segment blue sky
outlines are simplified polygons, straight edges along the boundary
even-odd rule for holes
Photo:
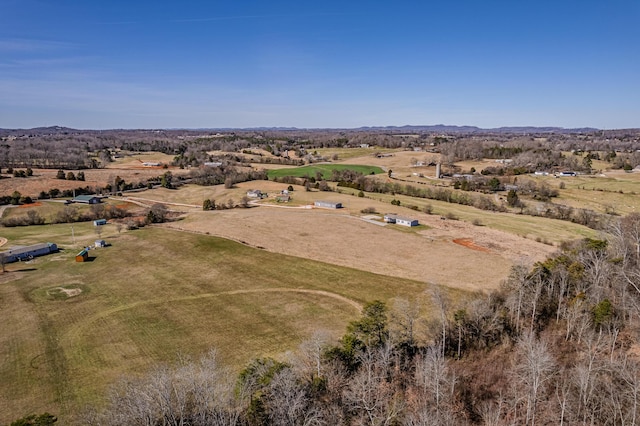
[[[158,1],[0,0],[0,127],[9,128],[61,125],[78,128],[195,128],[281,126],[308,127],[349,127],[418,124],[474,125],[484,127],[532,125],[543,126],[617,128],[640,127],[640,0],[470,1],[278,1]]]

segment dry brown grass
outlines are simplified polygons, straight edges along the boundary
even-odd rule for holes
[[[150,178],[154,178],[159,176],[168,170],[159,168],[157,169],[142,167],[140,162],[136,161],[137,167],[132,162],[130,167],[126,166],[119,168],[91,169],[83,170],[85,177],[85,181],[56,179],[57,170],[49,169],[33,169],[34,175],[28,178],[6,178],[0,179],[0,195],[10,195],[15,191],[19,191],[23,195],[35,197],[42,191],[47,192],[52,188],[56,188],[60,190],[71,190],[80,187],[90,186],[91,187],[104,187],[118,176],[128,182],[136,183],[141,182],[145,182]],[[168,169],[175,175],[187,173],[187,170],[175,169]],[[74,174],[77,174],[78,170],[73,170]]]
[[[302,257],[354,268],[385,275],[406,278],[468,290],[486,290],[496,288],[515,262],[531,262],[543,259],[553,248],[533,241],[484,227],[480,228],[464,222],[442,220],[438,217],[416,214],[429,228],[414,232],[398,232],[403,229],[393,226],[382,226],[361,220],[358,216],[349,214],[349,210],[299,209],[261,206],[256,208],[192,213],[182,221],[166,225],[192,231],[203,232],[239,241],[274,252]],[[455,244],[453,239],[468,238],[489,250],[482,252]]]

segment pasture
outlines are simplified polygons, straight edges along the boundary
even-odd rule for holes
[[[51,225],[3,232],[12,244],[47,240],[58,243],[63,249],[60,253],[37,258],[32,262],[7,265],[7,272],[0,276],[0,308],[3,313],[3,326],[0,332],[0,397],[0,424],[33,412],[51,411],[59,415],[63,424],[70,422],[70,414],[79,412],[85,404],[100,402],[109,386],[121,377],[142,373],[162,362],[172,362],[179,356],[197,356],[215,346],[227,364],[240,368],[254,357],[268,356],[281,357],[318,329],[327,329],[335,339],[344,333],[346,324],[357,317],[361,303],[377,298],[388,301],[399,296],[414,298],[434,287],[422,282],[386,276],[270,252],[210,236],[151,227],[119,234],[113,230],[105,229],[105,237],[113,246],[89,251],[94,260],[84,263],[73,262],[78,246],[93,239],[91,224],[76,226],[76,246],[72,243],[68,225]],[[451,300],[458,300],[467,293],[448,289]]]
[[[333,171],[351,170],[364,174],[362,175],[379,174],[384,172],[380,167],[364,165],[344,164],[315,164],[311,165],[293,168],[287,168],[268,170],[268,176],[270,179],[284,177],[284,176],[303,177],[309,176],[310,177],[316,178],[316,176],[321,175],[323,179],[329,179],[331,176]]]

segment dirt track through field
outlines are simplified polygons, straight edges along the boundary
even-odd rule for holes
[[[94,315],[84,319],[81,323],[74,325],[62,338],[62,340],[68,340],[68,343],[72,346],[76,344],[83,331],[99,320],[120,312],[146,305],[152,305],[186,301],[190,301],[230,295],[237,295],[259,293],[296,293],[317,295],[335,299],[349,305],[359,312],[362,310],[362,305],[355,301],[339,294],[321,290],[282,288],[270,288],[268,289],[255,289],[237,290],[215,293],[206,293],[197,295],[166,299],[147,300],[119,306],[102,311]]]

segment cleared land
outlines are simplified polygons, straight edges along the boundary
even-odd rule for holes
[[[314,165],[292,168],[282,168],[271,170],[268,173],[269,178],[289,176],[300,177],[310,176],[315,178],[319,173],[325,179],[330,179],[333,171],[336,170],[352,170],[366,175],[384,173],[381,168],[374,166],[347,164],[314,164]]]
[[[11,243],[29,243],[38,238],[55,241],[65,248],[61,253],[38,258],[33,262],[7,265],[10,272],[0,275],[0,309],[3,313],[3,326],[0,332],[0,397],[0,422],[4,423],[30,412],[50,411],[60,414],[63,424],[85,404],[95,402],[104,396],[107,386],[125,374],[131,376],[145,371],[160,362],[175,360],[178,355],[197,356],[211,347],[218,348],[224,361],[239,368],[257,356],[280,356],[318,329],[326,329],[335,337],[341,335],[347,322],[357,317],[360,304],[375,298],[386,300],[399,296],[414,298],[432,287],[421,282],[391,277],[268,252],[210,236],[152,228],[118,234],[107,225],[105,236],[111,247],[91,251],[93,262],[74,263],[76,249],[95,238],[90,225],[77,225],[75,247],[66,224],[38,227],[43,231],[23,237],[10,228],[6,234]],[[458,300],[464,293],[448,290],[452,300]]]

